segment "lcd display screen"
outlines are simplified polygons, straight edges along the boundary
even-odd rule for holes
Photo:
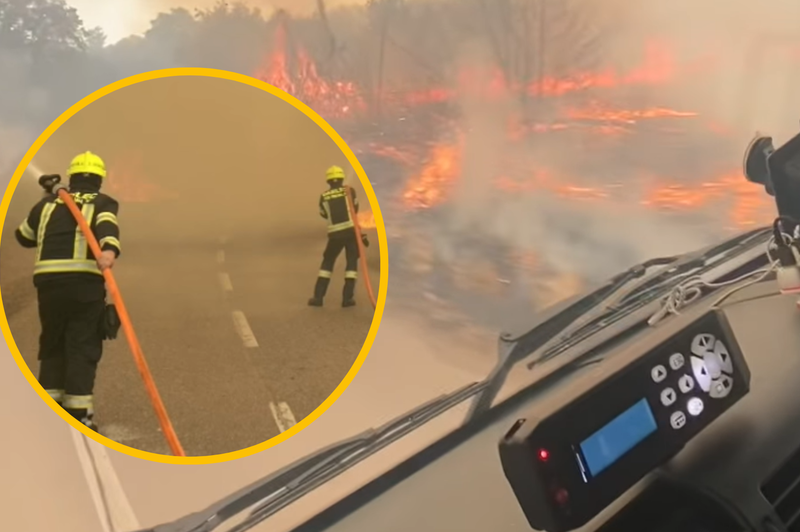
[[[657,430],[657,424],[652,411],[646,399],[643,399],[615,418],[580,444],[580,449],[590,474],[595,477],[646,438]]]

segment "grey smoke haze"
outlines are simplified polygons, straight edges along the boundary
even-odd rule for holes
[[[672,170],[694,184],[704,180],[708,168],[738,169],[745,145],[756,130],[772,134],[778,143],[796,133],[800,114],[800,95],[797,91],[797,55],[792,61],[789,45],[800,51],[800,36],[796,30],[800,17],[800,5],[783,0],[770,0],[760,3],[755,17],[752,2],[734,1],[678,2],[606,2],[606,17],[615,19],[616,31],[605,43],[604,54],[612,65],[634,64],[640,56],[642,43],[656,35],[669,44],[677,59],[677,69],[706,55],[715,68],[703,67],[676,83],[631,90],[627,107],[640,108],[659,106],[700,113],[700,119],[727,124],[733,131],[722,145],[710,131],[687,131],[677,140],[654,134],[632,141],[631,148],[643,162],[632,168],[627,159],[605,160],[602,167],[584,168],[584,172],[618,177],[628,189],[637,190],[646,171]],[[708,245],[725,234],[728,203],[713,205],[706,211],[685,216],[655,211],[636,202],[636,194],[622,194],[605,202],[565,199],[546,191],[498,196],[492,181],[507,171],[507,161],[529,158],[545,167],[571,171],[582,156],[582,134],[572,135],[560,142],[548,140],[545,148],[534,140],[520,148],[505,142],[507,120],[522,111],[516,98],[491,103],[466,97],[459,102],[466,131],[462,175],[450,203],[443,210],[447,237],[439,237],[439,257],[455,267],[464,257],[457,251],[464,235],[481,234],[488,243],[533,252],[554,272],[577,274],[587,280],[597,280],[650,257],[678,253]],[[490,51],[473,43],[462,49],[461,62],[488,68],[492,63]],[[764,51],[764,63],[749,62],[748,55],[761,45]],[[746,83],[756,65],[764,67],[760,81],[750,86]],[[795,42],[772,45],[773,38],[796,35]],[[624,105],[627,99],[617,91],[616,102]]]
[[[450,204],[435,216],[429,231],[439,259],[452,267],[464,262],[465,245],[486,253],[504,253],[508,248],[533,252],[555,272],[571,272],[588,279],[602,277],[650,256],[686,251],[721,237],[725,215],[719,209],[689,216],[660,213],[635,203],[648,175],[668,176],[679,182],[696,183],[717,171],[737,168],[745,145],[756,129],[773,134],[779,142],[795,132],[800,118],[800,93],[796,92],[795,65],[784,47],[765,48],[766,67],[756,83],[748,84],[756,65],[747,59],[756,45],[767,43],[770,36],[795,34],[800,22],[800,5],[790,0],[764,0],[757,5],[741,0],[645,0],[565,0],[559,4],[582,14],[581,26],[556,20],[557,5],[551,1],[544,51],[533,36],[526,48],[514,43],[504,10],[529,5],[529,16],[536,15],[535,3],[486,2],[492,9],[484,14],[475,2],[440,2],[417,0],[398,12],[351,8],[337,11],[331,1],[328,19],[339,49],[330,59],[330,37],[318,16],[291,22],[293,43],[301,43],[313,53],[322,76],[329,73],[355,81],[369,96],[377,84],[382,17],[390,17],[389,42],[384,60],[384,84],[393,89],[420,83],[442,85],[465,63],[487,70],[498,62],[498,50],[491,46],[492,36],[503,38],[502,52],[516,51],[508,61],[522,61],[519,49],[532,49],[530,61],[543,56],[546,71],[555,75],[570,69],[602,69],[612,64],[624,72],[640,63],[645,43],[658,36],[675,56],[678,70],[694,65],[695,71],[681,74],[677,83],[617,90],[597,96],[601,100],[610,95],[615,106],[637,108],[660,106],[700,113],[698,121],[722,123],[732,128],[727,137],[716,136],[703,126],[667,138],[656,133],[637,135],[604,155],[587,153],[593,133],[541,137],[518,147],[506,142],[507,118],[525,112],[519,100],[489,102],[466,95],[458,103],[466,135],[462,177]],[[174,66],[208,66],[252,74],[269,53],[276,24],[240,9],[232,14],[193,18],[191,9],[161,15],[143,37],[129,38],[101,49],[87,44],[87,52],[66,51],[55,61],[34,60],[26,48],[0,48],[4,74],[1,80],[5,104],[0,110],[0,138],[16,139],[0,143],[0,161],[6,169],[49,122],[84,95],[112,81],[150,69]],[[508,162],[555,169],[565,176],[580,176],[583,183],[622,182],[624,193],[614,200],[597,201],[565,199],[549,192],[499,194],[492,180],[505,172]],[[167,12],[182,2],[141,2],[139,15],[157,6]]]

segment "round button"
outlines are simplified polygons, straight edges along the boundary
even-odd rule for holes
[[[679,370],[684,365],[685,361],[684,356],[680,353],[675,353],[670,356],[669,360],[669,364],[672,370]]]
[[[676,399],[676,395],[675,391],[671,388],[665,388],[661,393],[660,400],[661,398],[661,403],[665,406],[669,406],[673,404]]]
[[[651,377],[654,382],[659,383],[665,379],[667,375],[667,371],[663,365],[657,365],[651,369]]]
[[[703,412],[704,406],[702,399],[695,397],[689,399],[687,403],[687,410],[689,414],[693,416],[697,416]]]
[[[687,375],[683,375],[679,380],[678,385],[682,393],[687,393],[693,389],[694,385],[694,381],[691,376]]]
[[[686,423],[686,417],[684,413],[680,411],[675,411],[677,412],[672,413],[670,417],[670,423],[673,429],[677,430],[683,427]]]

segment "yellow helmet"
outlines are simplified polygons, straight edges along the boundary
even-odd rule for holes
[[[105,178],[107,174],[104,161],[98,156],[91,152],[87,151],[78,155],[72,159],[68,171],[68,176],[84,173],[98,175],[103,178]]]
[[[337,166],[332,166],[326,170],[326,180],[329,181],[340,180],[344,180],[346,176],[344,171],[341,167]]]

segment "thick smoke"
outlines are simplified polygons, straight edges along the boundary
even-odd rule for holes
[[[638,203],[649,175],[669,177],[673,182],[696,183],[715,173],[737,168],[745,145],[756,130],[773,134],[779,142],[797,131],[800,97],[794,89],[792,43],[774,46],[769,43],[793,32],[800,20],[800,6],[789,0],[765,0],[757,5],[739,0],[710,0],[701,4],[684,0],[574,0],[548,4],[544,40],[533,37],[523,46],[514,40],[522,29],[538,32],[537,2],[439,2],[420,0],[398,6],[335,8],[356,2],[325,1],[330,28],[316,12],[318,2],[248,2],[246,8],[261,8],[261,18],[234,4],[148,0],[139,3],[130,23],[143,27],[142,34],[102,48],[84,35],[83,51],[62,55],[58,61],[35,59],[24,48],[2,49],[3,71],[14,74],[2,77],[4,100],[19,103],[0,112],[0,130],[14,138],[20,130],[28,137],[17,146],[0,142],[4,172],[48,123],[85,94],[120,78],[151,69],[175,66],[208,66],[252,74],[261,67],[274,44],[276,21],[270,18],[274,8],[289,7],[293,15],[289,47],[301,45],[311,51],[321,75],[354,80],[370,104],[380,78],[388,91],[416,85],[457,86],[452,75],[465,64],[482,69],[485,77],[501,58],[509,65],[527,59],[533,70],[515,73],[536,77],[538,68],[556,77],[572,70],[597,70],[613,65],[623,72],[641,62],[643,46],[655,36],[664,41],[676,63],[674,69],[693,66],[677,83],[615,90],[615,105],[632,108],[659,106],[699,113],[703,122],[724,123],[729,129],[723,137],[701,129],[667,137],[654,133],[638,134],[604,156],[586,154],[591,133],[540,137],[513,148],[507,141],[507,120],[533,108],[534,115],[547,111],[513,97],[491,102],[466,90],[458,103],[458,129],[464,130],[462,174],[450,202],[424,222],[437,261],[452,269],[478,257],[512,280],[512,290],[526,292],[524,271],[513,272],[511,256],[521,253],[534,254],[545,271],[574,275],[591,282],[651,256],[686,251],[722,237],[725,213],[704,211],[689,216],[662,214]],[[547,190],[514,194],[498,193],[495,179],[505,175],[510,163],[537,169],[544,167],[561,171],[556,181],[578,175],[583,183],[620,183],[613,198],[600,201],[567,199]],[[356,125],[345,137],[350,142],[370,128]],[[571,10],[579,16],[578,24],[556,18]],[[523,8],[531,28],[507,27],[520,21]],[[391,186],[377,187],[386,211],[392,198],[381,196]],[[264,168],[239,170],[261,178]],[[375,165],[373,181],[381,181],[382,167]],[[759,45],[765,50],[763,63],[754,54]],[[429,115],[426,108],[409,112]],[[448,137],[424,140],[454,141]]]
[[[689,217],[660,213],[635,202],[636,194],[624,194],[639,189],[644,173],[669,172],[674,179],[697,183],[710,168],[737,168],[746,143],[756,130],[772,134],[779,142],[797,132],[800,98],[792,88],[794,68],[789,53],[798,53],[800,40],[786,42],[785,38],[800,19],[800,7],[784,0],[773,0],[758,5],[763,17],[753,16],[751,2],[706,2],[700,8],[696,2],[647,2],[607,4],[617,30],[604,41],[606,62],[618,65],[634,64],[640,57],[642,43],[655,34],[666,41],[675,55],[675,68],[708,58],[716,66],[712,76],[704,75],[701,88],[689,78],[680,83],[638,90],[620,101],[632,108],[662,106],[699,113],[701,119],[733,125],[725,143],[716,142],[709,131],[683,133],[679,141],[648,133],[630,142],[636,164],[624,159],[604,161],[603,167],[575,164],[582,158],[580,134],[560,142],[530,143],[523,148],[510,148],[505,141],[508,120],[522,112],[516,97],[489,104],[479,98],[464,97],[459,104],[465,129],[463,168],[456,191],[447,207],[438,246],[440,258],[454,267],[465,255],[459,252],[464,235],[482,234],[486,251],[501,248],[534,252],[551,272],[575,274],[588,281],[596,281],[647,258],[689,251],[714,242],[726,233],[725,214],[717,206]],[[506,173],[506,162],[528,158],[543,167],[561,169],[566,176],[578,169],[590,180],[592,175],[617,176],[623,187],[622,194],[605,201],[565,199],[545,190],[500,198],[491,180]],[[463,49],[463,62],[488,68],[492,65],[486,49]],[[763,47],[763,61],[747,59],[759,45]],[[754,68],[763,68],[756,83],[748,84]],[[773,45],[778,36],[784,40]]]
[[[700,111],[736,125],[739,138],[745,140],[758,130],[769,132],[782,141],[796,133],[800,114],[800,97],[795,89],[798,79],[795,73],[800,42],[796,29],[800,19],[800,4],[787,0],[766,0],[756,3],[739,0],[708,0],[703,2],[651,0],[623,8],[628,13],[613,55],[624,55],[628,43],[656,34],[668,37],[679,58],[695,55],[705,51],[714,57],[716,64],[713,77],[703,76],[705,82],[702,87],[687,85],[685,89],[672,88],[661,96],[689,105],[700,106]]]

